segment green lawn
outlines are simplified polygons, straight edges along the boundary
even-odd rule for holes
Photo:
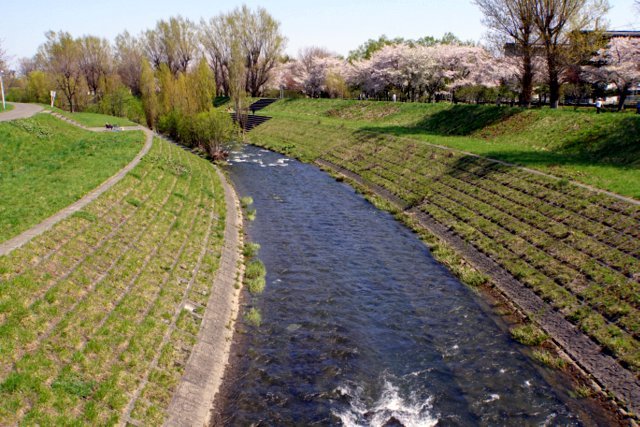
[[[534,168],[631,197],[640,198],[640,116],[630,113],[606,113],[598,116],[591,110],[562,109],[557,111],[546,109],[523,110],[519,108],[467,105],[371,102],[336,100],[301,100],[280,101],[263,110],[263,114],[286,120],[289,125],[286,132],[293,134],[303,131],[314,133],[322,127],[322,135],[338,140],[356,133],[374,132],[446,146]],[[259,129],[255,133],[269,137],[269,133]]]
[[[142,132],[94,133],[82,130],[48,115],[41,114],[29,119],[0,123],[0,192],[2,199],[0,206],[0,242],[11,238],[72,203],[103,182],[132,160],[142,147],[144,136]]]
[[[0,106],[0,114],[4,112],[13,110],[14,108],[14,106],[8,103],[6,103],[6,108],[4,109],[2,109],[1,103]]]
[[[131,121],[126,118],[94,113],[88,113],[84,112],[72,113],[56,108],[52,110],[88,127],[104,127],[106,123],[119,126],[138,126],[138,124]]]
[[[209,298],[223,243],[226,210],[223,190],[214,169],[210,163],[164,140],[156,139],[150,153],[121,181],[84,209],[9,255],[0,258],[0,425],[30,425],[53,426],[135,425],[158,426],[163,424],[167,409],[195,342]],[[100,143],[110,145],[107,138]]]

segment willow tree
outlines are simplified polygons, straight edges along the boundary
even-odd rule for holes
[[[229,83],[233,44],[238,43],[239,53],[243,60],[246,71],[245,76],[244,89],[253,96],[259,96],[261,92],[284,49],[286,40],[280,33],[280,24],[263,8],[259,8],[254,12],[245,5],[227,14],[222,14],[201,23],[201,40],[216,76],[225,92],[231,90]]]
[[[144,50],[151,63],[157,68],[164,63],[174,75],[186,72],[192,60],[195,58],[198,47],[198,42],[195,27],[191,21],[180,16],[172,17],[167,21],[162,20],[158,21],[155,28],[145,32],[143,39]]]
[[[136,96],[141,94],[140,81],[142,71],[141,66],[144,56],[143,45],[139,38],[133,36],[126,31],[117,36],[115,40],[115,64],[117,73],[122,81],[131,91]]]
[[[247,71],[244,61],[244,57],[238,40],[236,40],[231,47],[231,54],[228,71],[229,81],[229,95],[232,99],[238,123],[243,131],[247,114],[247,93],[245,84]]]
[[[152,70],[151,66],[146,58],[142,58],[141,64],[140,87],[141,96],[147,124],[149,128],[154,129],[159,110],[156,89],[156,82],[153,70]]]
[[[84,36],[78,40],[81,49],[80,62],[80,68],[82,73],[91,92],[95,95],[100,95],[99,90],[102,82],[111,71],[113,61],[113,57],[111,47],[108,40],[93,36]]]
[[[515,48],[515,53],[520,59],[520,79],[521,87],[520,104],[525,107],[530,107],[533,89],[534,70],[533,63],[534,47],[538,39],[533,12],[534,0],[473,0],[478,5],[484,15],[484,24],[499,35],[505,37],[513,43]]]

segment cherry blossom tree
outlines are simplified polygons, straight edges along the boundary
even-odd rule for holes
[[[412,101],[425,97],[431,102],[439,93],[447,92],[452,93],[457,89],[467,85],[477,85],[494,86],[500,84],[499,68],[495,66],[495,60],[484,48],[472,46],[455,44],[440,44],[429,46],[400,44],[386,46],[374,53],[369,61],[355,62],[351,83],[370,95],[377,95],[396,90]]]
[[[624,104],[628,90],[635,84],[640,84],[640,40],[628,38],[612,38],[605,49],[601,49],[592,61],[597,64],[585,67],[585,74],[587,79],[594,83],[603,83],[615,85],[618,93],[619,99],[618,110],[624,109]]]

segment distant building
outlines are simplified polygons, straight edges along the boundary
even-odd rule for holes
[[[618,30],[614,31],[604,31],[604,37],[609,39],[614,38],[622,38],[626,37],[633,38],[640,38],[640,31],[630,30],[623,30],[619,31]],[[506,56],[519,56],[519,47],[514,43],[510,42],[504,44],[504,51]],[[542,44],[539,42],[533,46],[534,55],[542,54],[544,48]]]

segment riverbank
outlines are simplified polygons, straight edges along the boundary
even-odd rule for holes
[[[235,286],[224,281],[225,276],[236,278],[238,267],[230,257],[238,254],[237,240],[224,241],[227,233],[238,233],[237,226],[227,227],[227,223],[237,219],[238,209],[228,184],[210,163],[160,138],[152,138],[149,131],[150,151],[119,181],[90,203],[7,255],[0,257],[1,306],[0,323],[0,418],[2,424],[67,424],[71,421],[88,425],[126,423],[134,425],[161,425],[170,415],[167,411],[175,391],[188,380],[190,356],[194,361],[208,343],[218,343],[207,361],[219,378],[228,358],[229,322],[236,315]],[[197,412],[206,416],[215,392],[216,376],[202,377],[208,387],[198,396],[203,405]],[[51,128],[70,126],[48,116],[18,122],[18,127],[36,123],[42,125],[28,128],[37,130],[51,122]],[[118,132],[103,136],[128,141],[126,132]],[[38,198],[39,194],[24,189],[24,198]]]
[[[327,161],[362,178],[363,182],[385,190],[387,198],[398,205],[394,210],[413,216],[422,232],[437,236],[435,225],[450,239],[457,238],[457,246],[440,237],[440,241],[459,259],[453,262],[464,267],[462,279],[475,285],[490,283],[544,330],[582,370],[586,370],[604,390],[614,396],[626,413],[638,414],[638,395],[638,302],[635,297],[638,286],[638,257],[640,253],[636,235],[640,216],[636,205],[571,184],[568,180],[540,176],[519,168],[468,156],[458,151],[390,135],[364,132],[346,119],[343,125],[332,122],[325,126],[323,118],[299,110],[296,129],[289,120],[281,120],[268,109],[264,112],[275,118],[250,134],[253,143],[310,161]],[[481,263],[464,248],[481,255],[488,263]],[[322,137],[325,128],[329,137]],[[509,291],[506,282],[513,285]]]

